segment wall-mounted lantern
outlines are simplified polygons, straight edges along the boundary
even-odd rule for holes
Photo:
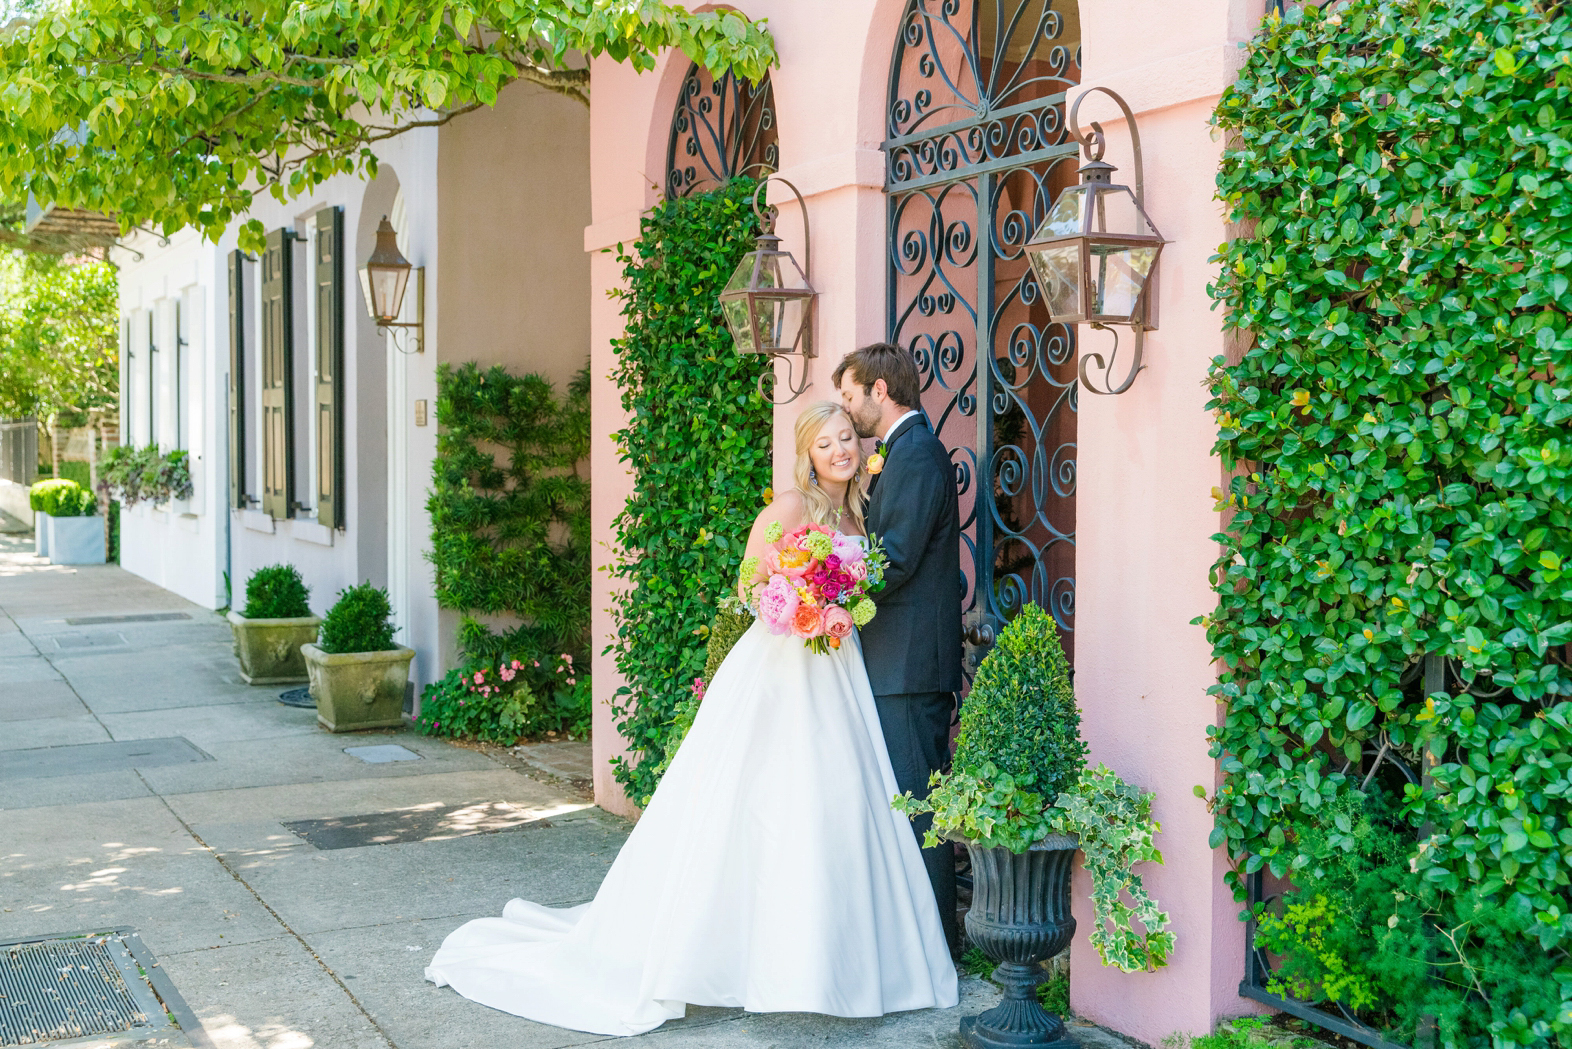
[[[368,311],[378,329],[406,329],[412,331],[415,349],[401,352],[423,353],[424,267],[414,267],[401,253],[397,244],[397,233],[385,215],[377,229],[375,249],[359,271]],[[408,322],[398,322],[411,272],[416,277],[415,320]]]
[[[759,392],[774,403],[791,403],[807,389],[810,360],[817,355],[813,340],[815,292],[806,273],[812,262],[806,202],[792,182],[770,175],[758,184],[752,202],[762,230],[754,250],[744,257],[718,297],[737,352],[763,354],[771,358],[787,358],[789,398],[784,401],[773,401],[773,369],[760,377]],[[780,249],[780,238],[773,232],[778,209],[760,207],[760,198],[770,180],[784,183],[796,196],[803,214],[804,260],[800,267],[790,252]],[[798,383],[791,380],[791,354],[803,358],[802,374]]]
[[[1095,394],[1119,394],[1128,390],[1141,368],[1144,332],[1157,329],[1157,265],[1164,240],[1144,211],[1144,182],[1140,141],[1132,112],[1118,93],[1096,86],[1080,94],[1069,112],[1067,127],[1085,151],[1087,161],[1079,170],[1083,182],[1062,192],[1025,248],[1052,319],[1063,324],[1088,323],[1093,329],[1113,331],[1113,326],[1128,326],[1134,331],[1133,361],[1129,373],[1118,386],[1112,384],[1112,371],[1118,348],[1118,335],[1107,361],[1098,353],[1082,354],[1078,370],[1082,385]],[[1115,166],[1102,160],[1106,142],[1101,125],[1093,121],[1089,135],[1081,136],[1076,118],[1081,101],[1098,90],[1112,98],[1124,113],[1134,149],[1135,189],[1111,182]],[[1088,375],[1089,363],[1102,373],[1100,389]]]

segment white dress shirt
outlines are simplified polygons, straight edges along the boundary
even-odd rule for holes
[[[888,437],[908,419],[921,414],[919,410],[914,409],[907,412],[897,419],[879,438],[879,443],[883,444],[887,441]]]

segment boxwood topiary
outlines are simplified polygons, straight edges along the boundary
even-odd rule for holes
[[[241,616],[252,619],[291,618],[308,617],[312,614],[308,603],[309,591],[296,568],[288,564],[278,564],[257,569],[248,579],[246,587],[246,606]]]
[[[935,845],[941,836],[961,837],[980,847],[1026,851],[1052,834],[1070,835],[1077,841],[1092,884],[1093,921],[1088,938],[1104,963],[1128,971],[1153,970],[1166,964],[1175,944],[1168,917],[1145,890],[1135,864],[1163,861],[1153,839],[1159,828],[1150,815],[1153,796],[1125,782],[1105,766],[1089,769],[1067,663],[1053,619],[1036,604],[1028,604],[1000,633],[997,644],[982,663],[965,704],[951,770],[934,775],[927,798],[903,794],[894,799],[893,808],[912,816],[934,813],[924,844]]]
[[[1035,604],[1029,604],[1000,632],[997,644],[980,667],[964,706],[952,769],[959,774],[982,775],[987,764],[1051,799],[1074,786],[1086,762],[1088,750],[1080,734],[1080,719],[1070,680],[1070,670],[1052,617]]]
[[[319,634],[318,647],[325,653],[357,653],[387,651],[398,647],[393,640],[395,629],[389,620],[392,612],[387,592],[367,582],[342,589],[337,600],[324,617]]]
[[[96,509],[96,500],[91,492],[84,489],[75,481],[67,479],[50,479],[37,482],[29,488],[29,501],[31,509],[58,517],[91,516]]]

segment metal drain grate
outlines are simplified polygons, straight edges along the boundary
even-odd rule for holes
[[[133,930],[119,929],[107,932],[21,940],[0,944],[0,1047],[31,1046],[68,1040],[108,1038],[116,1043],[152,1041],[165,1046],[209,1044],[199,1025]]]

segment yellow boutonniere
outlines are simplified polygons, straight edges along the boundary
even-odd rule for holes
[[[885,461],[885,457],[880,453],[876,452],[867,459],[866,465],[870,475],[877,475],[882,471]]]

